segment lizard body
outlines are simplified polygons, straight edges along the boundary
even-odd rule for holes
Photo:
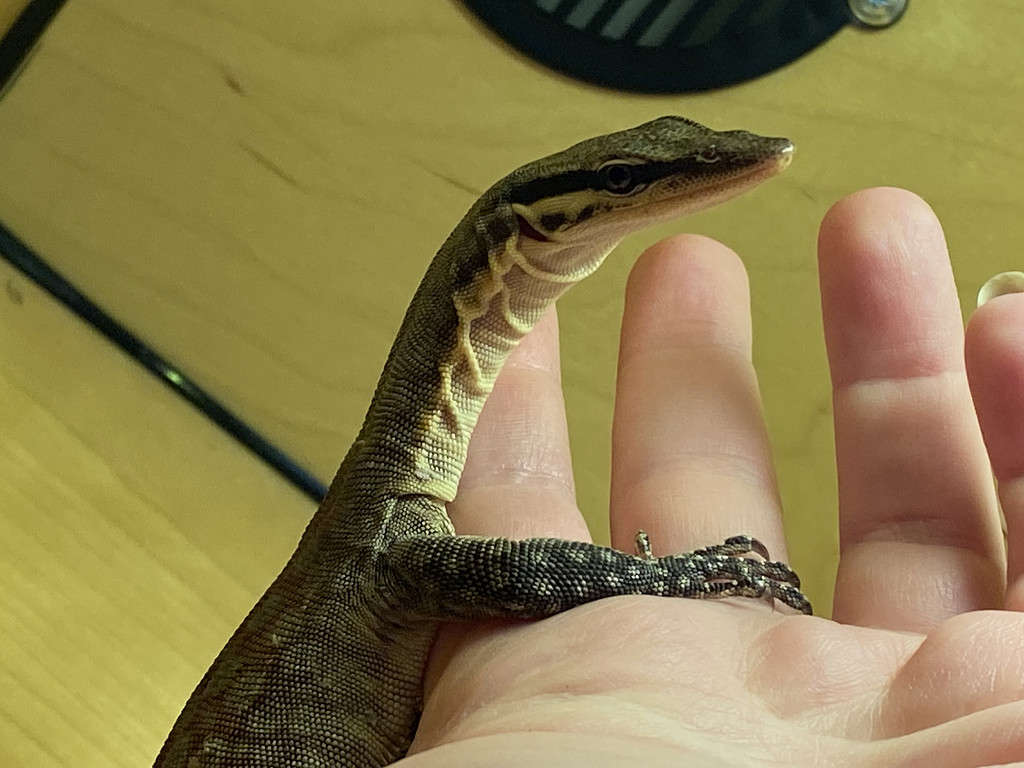
[[[189,699],[155,762],[160,767],[238,766],[371,768],[392,763],[408,750],[421,709],[423,668],[439,622],[490,617],[541,618],[604,596],[646,594],[687,597],[772,596],[799,610],[811,612],[795,574],[782,564],[742,557],[747,553],[768,554],[758,542],[745,536],[687,554],[654,559],[641,541],[639,556],[587,543],[548,539],[512,540],[455,535],[444,504],[454,498],[475,421],[508,353],[565,289],[594,271],[625,233],[717,203],[759,183],[788,165],[792,144],[739,131],[717,132],[683,118],[666,117],[623,131],[591,139],[517,169],[482,195],[450,235],[430,265],[408,309],[359,434],[288,564],[235,632]]]

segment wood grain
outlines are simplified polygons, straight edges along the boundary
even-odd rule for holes
[[[312,511],[309,502],[204,418],[13,269],[0,260],[0,435],[0,682],[0,766],[136,766],[150,764],[175,716],[214,656],[274,574],[267,564],[285,562]]]
[[[301,8],[260,0],[70,0],[0,108],[0,218],[93,297],[327,480],[354,435],[405,305],[434,250],[478,193],[515,165],[584,137],[672,112],[712,124],[792,137],[799,149],[792,169],[768,187],[728,206],[626,241],[600,274],[562,301],[563,362],[580,500],[598,540],[606,537],[608,438],[622,288],[630,264],[643,246],[682,228],[718,237],[743,254],[751,274],[758,363],[796,565],[817,605],[828,605],[836,549],[830,396],[819,320],[814,251],[817,222],[841,195],[875,183],[907,186],[931,201],[945,223],[965,308],[988,275],[1020,266],[1023,155],[1019,14],[1011,2],[914,4],[898,27],[875,34],[848,29],[798,62],[752,83],[698,96],[637,97],[581,85],[532,64],[496,41],[455,3],[307,1]],[[184,695],[256,591],[278,571],[310,509],[216,431],[69,320],[16,279],[24,304],[0,299],[5,313],[23,322],[3,326],[4,545],[0,671],[12,687],[0,725],[0,757],[30,765],[67,765],[73,755],[99,753],[98,764],[138,764],[151,754]]]
[[[0,38],[8,30],[13,22],[24,8],[28,4],[29,0],[0,0]]]

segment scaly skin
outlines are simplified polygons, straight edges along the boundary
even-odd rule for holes
[[[541,618],[599,598],[632,593],[683,597],[772,596],[801,611],[811,612],[795,574],[783,564],[742,557],[751,552],[767,557],[761,544],[745,536],[691,553],[660,558],[627,554],[592,544],[551,539],[513,540],[456,536],[444,505],[454,497],[477,416],[507,355],[559,295],[596,269],[623,235],[654,222],[712,205],[759,183],[789,164],[790,142],[739,132],[717,132],[681,118],[662,118],[632,129],[591,139],[520,168],[493,186],[472,207],[435,256],[407,311],[360,432],[290,561],[228,642],[186,704],[155,763],[160,767],[232,766],[373,768],[399,759],[409,747],[421,708],[423,667],[439,621],[491,617]]]

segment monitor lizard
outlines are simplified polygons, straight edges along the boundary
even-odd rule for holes
[[[497,617],[539,619],[606,596],[641,594],[692,598],[769,597],[807,614],[811,611],[795,573],[748,535],[684,554],[653,558],[644,533],[638,534],[636,555],[589,543],[554,539],[514,540],[456,535],[444,504],[454,499],[475,422],[507,355],[550,305],[572,285],[595,271],[624,234],[724,201],[776,174],[791,162],[790,141],[738,131],[716,131],[687,119],[669,116],[583,142],[518,168],[478,198],[436,254],[409,306],[356,439],[289,562],[234,633],[186,703],[155,762],[161,767],[239,766],[368,768],[390,764],[407,752],[420,715],[424,665],[439,622]]]

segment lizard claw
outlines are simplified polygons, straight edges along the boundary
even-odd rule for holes
[[[684,559],[688,567],[695,568],[699,574],[695,578],[700,581],[700,597],[717,598],[731,596],[776,599],[803,613],[811,613],[811,605],[800,589],[800,578],[786,563],[770,560],[767,548],[759,541],[749,536],[734,536],[719,544],[706,547],[678,557]],[[642,539],[639,533],[637,539],[638,552],[649,557],[650,545],[645,533]],[[761,559],[746,558],[747,554],[757,554]]]
[[[765,560],[770,560],[770,555],[766,546],[756,538],[744,535],[739,535],[728,538],[722,545],[717,545],[721,548],[737,549],[733,554],[747,554],[752,552],[758,555]],[[727,554],[724,551],[720,554]]]

